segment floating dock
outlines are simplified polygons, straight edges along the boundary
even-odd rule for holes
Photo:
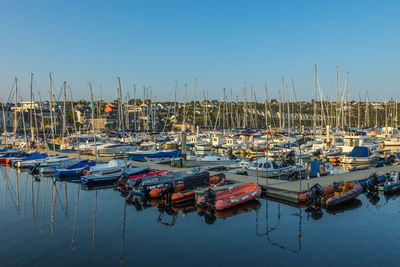
[[[270,197],[294,203],[299,203],[298,195],[307,191],[315,184],[318,183],[322,186],[327,186],[332,184],[335,182],[356,180],[361,181],[367,179],[372,173],[381,173],[400,172],[400,165],[395,165],[391,166],[387,166],[376,168],[372,168],[325,176],[317,178],[307,179],[295,181],[291,181],[250,176],[241,175],[229,173],[230,172],[225,173],[227,180],[230,184],[219,188],[220,189],[225,189],[235,184],[257,183],[262,188],[267,197]],[[147,167],[152,170],[160,170],[175,171],[190,170],[190,168],[178,168],[163,164],[159,164],[148,162],[143,162],[131,161],[132,166],[141,167]],[[81,155],[81,158],[85,158],[95,160],[95,157],[90,155]],[[77,153],[65,153],[65,155],[74,156],[78,157]],[[102,157],[100,160],[108,161],[113,158],[106,158]],[[210,171],[211,176],[220,172]],[[195,192],[198,195],[204,192],[200,190]]]

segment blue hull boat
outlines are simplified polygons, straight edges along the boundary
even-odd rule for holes
[[[146,167],[144,168],[132,168],[124,169],[124,170],[112,173],[104,174],[98,173],[81,177],[82,183],[85,184],[107,183],[113,183],[117,181],[122,175],[127,175],[129,176],[143,174],[148,172],[148,168]]]
[[[58,177],[67,177],[82,176],[84,173],[84,171],[91,167],[96,165],[96,162],[88,162],[87,160],[76,164],[63,169],[56,170],[55,172],[55,176]]]

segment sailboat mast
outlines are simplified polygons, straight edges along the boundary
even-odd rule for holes
[[[339,113],[340,115],[339,111],[338,96],[338,89],[339,91],[338,84],[338,68],[336,65],[336,116],[335,120],[336,124],[336,128],[340,127],[339,126]]]
[[[73,119],[74,130],[75,132],[77,145],[78,157],[79,160],[80,158],[80,151],[79,147],[80,145],[80,141],[78,137],[77,127],[76,126],[75,113],[72,94],[71,88],[69,88],[70,98],[71,103],[71,107]]]
[[[315,133],[316,127],[316,115],[317,103],[316,105],[317,97],[317,66],[318,65],[314,64],[314,95],[313,112],[313,129]]]
[[[43,132],[44,146],[47,151],[48,147],[48,146],[46,138],[46,132],[45,128],[43,112],[42,105],[41,97],[40,92],[38,92],[39,100],[40,109],[41,115],[41,123],[42,127],[41,127]]]
[[[29,123],[31,131],[31,142],[34,138],[34,131],[32,115],[33,103],[33,91],[32,93],[33,87],[33,73],[30,73],[30,121]]]
[[[63,86],[63,92],[64,96],[63,103],[63,139],[66,135],[66,114],[67,116],[66,111],[66,81],[64,81]]]
[[[194,79],[194,98],[193,113],[193,126],[192,130],[194,133],[196,126],[196,91],[197,79]]]
[[[88,82],[89,86],[91,102],[91,114],[92,128],[94,141],[95,151],[96,161],[98,157],[97,147],[95,131],[94,111],[93,101],[92,86],[90,82]]]
[[[4,130],[5,142],[6,147],[7,145],[7,137],[6,122],[5,111],[4,102],[2,102],[2,108],[3,124]]]
[[[264,106],[265,124],[265,125],[268,130],[268,119],[267,112],[268,114],[267,105],[267,99],[268,97],[267,86],[266,82],[264,82],[265,96],[265,104],[264,102],[265,108]]]
[[[15,95],[14,104],[15,102],[14,111],[14,138],[16,138],[17,128],[17,92],[18,88],[17,83],[17,79],[15,76],[15,89],[14,91]]]
[[[124,155],[124,161],[126,157],[125,156],[126,151],[125,144],[125,133],[124,114],[122,111],[122,118],[121,116],[122,126],[122,135],[123,139]],[[121,102],[122,104],[122,99],[121,86],[120,77],[117,77],[118,83],[118,94]],[[123,107],[121,104],[121,109],[123,112]]]
[[[52,96],[52,80],[51,73],[49,73],[49,84],[50,90],[49,90],[50,108],[50,114],[51,128],[53,143],[53,150],[55,153],[55,135],[53,123],[53,108],[52,103],[53,105]]]

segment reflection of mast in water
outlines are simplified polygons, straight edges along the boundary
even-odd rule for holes
[[[36,199],[36,203],[35,207],[36,205],[35,209],[36,207],[35,211],[36,217],[38,213],[38,201],[40,189],[40,181],[41,180],[37,181],[37,190]]]
[[[77,213],[79,200],[79,196],[80,188],[78,185],[77,194],[77,196],[75,210],[74,216],[73,231],[71,241],[70,247],[73,249],[74,249],[73,245],[74,241],[74,239],[76,231]]]
[[[24,195],[23,206],[23,210],[22,217],[24,217],[25,213],[25,208],[26,198],[27,186],[28,174],[27,172],[25,182]]]
[[[45,179],[44,186],[44,190],[43,203],[42,207],[41,222],[40,231],[43,232],[44,220],[45,203],[46,198],[47,184],[47,180],[49,179]]]
[[[280,224],[280,203],[278,203],[278,220],[277,225],[273,227],[269,227],[268,212],[268,200],[266,200],[266,229],[265,233],[261,234],[258,233],[258,210],[257,212],[256,227],[257,227],[256,231],[258,236],[265,235],[270,244],[289,251],[296,253],[300,252],[302,248],[301,246],[302,234],[302,225],[301,227],[302,219],[302,212],[300,206],[299,208],[299,212],[298,214],[294,214],[295,216],[299,216],[299,223],[298,227],[299,231],[298,238],[298,249],[289,249],[282,245],[276,242],[272,242],[270,237],[269,235],[270,233],[278,228]]]
[[[64,198],[65,204],[65,216],[68,217],[68,207],[67,192],[67,184],[68,183],[64,182],[64,196],[65,200]]]
[[[34,200],[34,191],[33,182],[33,178],[31,175],[31,196],[32,200],[31,198],[32,208],[32,213],[35,224],[36,227],[37,220],[36,219],[37,215],[35,211]]]
[[[7,190],[8,186],[7,188],[8,178],[7,168],[8,167],[4,168],[5,184],[4,191],[6,192],[4,193],[3,206],[4,210],[6,207],[6,203],[7,197],[6,199],[7,194]]]
[[[95,246],[95,232],[96,218],[97,202],[97,189],[95,192],[94,210],[94,212],[92,225],[93,229],[92,238],[92,248],[90,254],[90,256],[92,256]]]
[[[19,214],[19,184],[18,180],[19,182],[18,176],[19,178],[18,174],[18,171],[15,172],[16,176],[16,199],[17,211]]]
[[[55,179],[53,179],[52,192],[52,205],[50,217],[50,227],[51,235],[55,234],[54,233],[54,211],[56,196],[56,183]]]
[[[126,263],[125,262],[125,259],[122,257],[124,249],[125,232],[126,226],[126,214],[127,202],[125,199],[124,204],[124,213],[123,220],[122,237],[122,242],[120,254],[120,259],[119,259],[122,264]]]

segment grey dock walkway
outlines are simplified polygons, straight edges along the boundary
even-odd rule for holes
[[[400,172],[400,165],[395,165],[393,166],[388,166],[377,168],[373,168],[343,173],[298,181],[291,181],[274,179],[270,179],[259,177],[241,175],[229,173],[225,173],[228,181],[232,183],[238,184],[255,183],[260,185],[264,189],[266,196],[283,200],[295,203],[299,203],[298,199],[298,195],[306,191],[315,184],[318,183],[323,186],[327,186],[339,181],[364,180],[374,173],[388,173],[393,171]],[[178,168],[167,165],[148,162],[140,162],[132,161],[132,166],[141,167],[147,167],[152,170],[160,170],[175,171],[190,170],[190,168]],[[81,155],[81,158],[85,158],[93,160],[96,158],[90,155]],[[107,161],[113,158],[100,158],[100,160]],[[210,171],[211,176],[220,172]],[[66,155],[78,155],[75,153],[66,153]],[[200,194],[204,191],[199,190],[196,194]],[[222,189],[227,188],[232,185],[220,188]]]

